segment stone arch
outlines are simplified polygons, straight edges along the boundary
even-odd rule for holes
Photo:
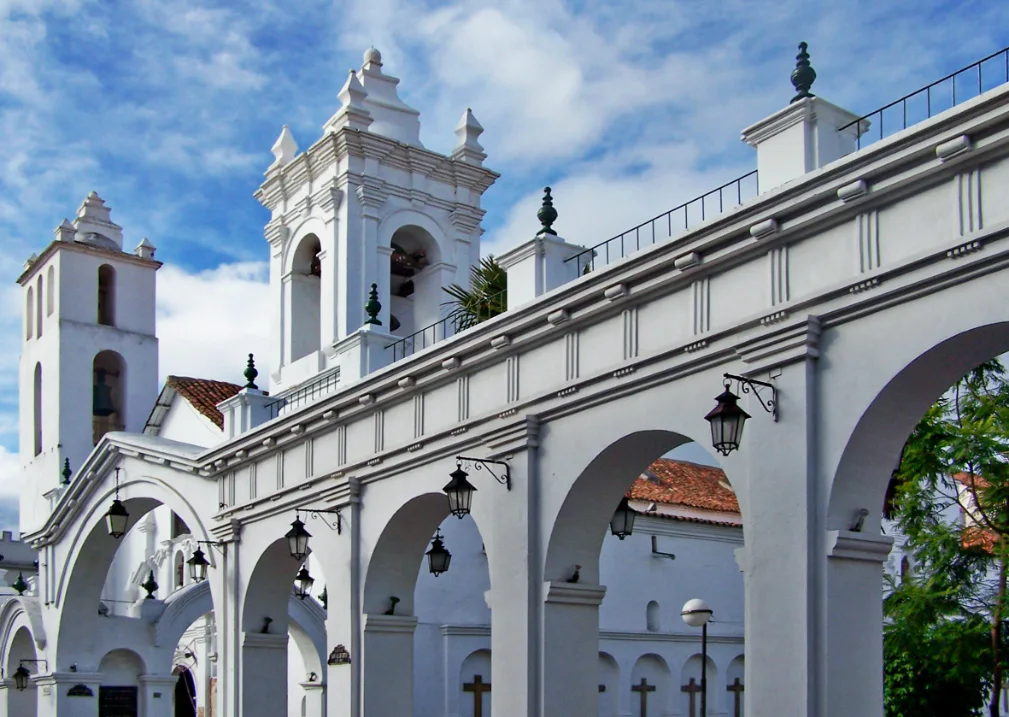
[[[608,653],[600,651],[599,656],[599,684],[601,688],[599,695],[599,717],[617,717],[620,703],[619,697],[621,688],[620,669],[616,659]]]
[[[116,326],[116,271],[111,265],[103,264],[98,268],[97,277],[97,297],[96,302],[97,324],[109,326]]]
[[[444,314],[442,305],[446,298],[441,288],[455,281],[455,267],[444,258],[452,255],[454,247],[448,245],[449,233],[430,217],[412,210],[400,210],[385,218],[379,228],[379,250],[390,251],[389,262],[388,298],[390,318],[389,331],[395,335],[406,336],[438,322]],[[427,338],[429,343],[444,337],[433,335]]]
[[[0,609],[0,665],[7,665],[9,661],[10,648],[15,635],[22,629],[27,630],[33,639],[36,650],[44,650],[46,645],[45,628],[38,599],[25,597],[10,597]]]
[[[263,629],[265,618],[270,618],[268,634],[285,634],[288,626],[288,615],[287,606],[296,574],[302,562],[291,557],[286,539],[278,538],[269,545],[260,555],[248,580],[242,613],[242,630],[248,633],[258,633]]]
[[[632,668],[629,687],[633,693],[630,701],[631,715],[635,717],[644,717],[641,708],[643,699],[647,700],[647,714],[666,714],[670,711],[671,699],[671,675],[669,667],[664,658],[654,653],[648,653],[639,657]]]
[[[706,676],[707,690],[707,709],[709,714],[716,712],[719,708],[722,690],[722,682],[718,675],[717,666],[709,654],[707,658],[707,672]],[[690,683],[692,678],[698,687],[702,680],[702,657],[699,653],[695,653],[686,660],[681,672],[680,687],[679,691]],[[690,693],[682,692],[680,697],[681,703],[681,709],[686,714],[689,709],[690,701]],[[696,697],[699,706],[700,696],[699,692]]]
[[[290,269],[284,279],[289,289],[289,303],[287,319],[290,323],[290,360],[295,361],[321,348],[321,282],[322,272],[320,254],[322,250],[321,239],[315,233],[308,233],[298,239],[290,254]]]
[[[483,691],[484,684],[493,687],[491,679],[492,665],[492,655],[490,650],[481,648],[472,652],[464,658],[460,666],[457,688],[460,692],[460,717],[473,717],[476,713],[476,704],[477,694],[480,694],[482,705],[481,713],[488,714],[491,704],[491,697],[489,693]],[[479,684],[476,677],[479,676]]]
[[[109,432],[125,430],[127,416],[126,412],[127,398],[127,365],[123,357],[115,351],[103,350],[95,355],[92,363],[94,384],[92,401],[93,405],[92,423],[93,427],[93,444],[97,445],[102,436]],[[95,413],[101,404],[101,413]]]
[[[20,625],[14,632],[10,643],[6,648],[6,652],[4,664],[5,673],[10,679],[21,664],[32,674],[33,678],[38,674],[49,671],[44,664],[35,662],[39,657],[34,645],[31,631],[27,625]],[[8,714],[20,717],[35,717],[37,713],[38,697],[35,679],[30,679],[28,688],[23,691],[8,688],[6,697]]]
[[[132,649],[118,647],[105,653],[101,658],[98,664],[98,671],[101,675],[101,681],[102,685],[119,686],[139,686],[139,677],[147,673],[146,665],[142,657]]]
[[[95,630],[94,621],[98,618],[96,609],[107,574],[121,542],[108,535],[103,518],[115,494],[115,485],[110,479],[111,466],[99,490],[92,494],[75,522],[68,529],[69,534],[62,537],[68,569],[63,571],[56,584],[52,602],[60,607],[59,626],[56,637],[57,646],[70,658],[70,652],[88,645]],[[191,501],[199,498],[200,493],[185,483],[208,481],[198,476],[175,475],[172,483],[148,474],[131,477],[133,467],[144,470],[143,464],[127,458],[121,476],[119,495],[129,514],[128,531],[158,505],[167,505],[193,528],[195,538],[209,541],[210,537],[198,512]],[[215,551],[208,551],[207,558],[213,566],[216,562]]]

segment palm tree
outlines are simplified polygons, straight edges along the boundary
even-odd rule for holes
[[[470,268],[470,285],[468,289],[456,284],[442,289],[453,298],[442,305],[451,307],[448,317],[453,320],[456,332],[464,330],[504,312],[507,308],[507,274],[492,255],[481,259],[479,263]]]

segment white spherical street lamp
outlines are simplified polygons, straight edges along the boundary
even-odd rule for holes
[[[686,601],[681,611],[681,617],[689,627],[702,627],[702,654],[701,677],[701,704],[700,717],[706,717],[706,707],[707,687],[706,683],[707,661],[706,649],[707,645],[707,626],[713,613],[709,605],[703,600],[696,598]]]

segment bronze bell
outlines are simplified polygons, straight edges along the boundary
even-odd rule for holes
[[[93,415],[97,417],[107,417],[118,412],[113,402],[110,387],[105,384],[105,379],[106,371],[102,369],[97,369],[96,374],[96,382],[93,388]]]

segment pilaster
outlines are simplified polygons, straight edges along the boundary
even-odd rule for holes
[[[417,616],[379,615],[367,614],[364,627],[364,661],[362,678],[363,690],[363,715],[407,715],[413,713],[414,690],[414,634],[417,623]]]
[[[148,675],[139,676],[140,687],[139,696],[141,713],[147,717],[171,717],[175,714],[174,705],[174,689],[179,677],[171,675]]]

